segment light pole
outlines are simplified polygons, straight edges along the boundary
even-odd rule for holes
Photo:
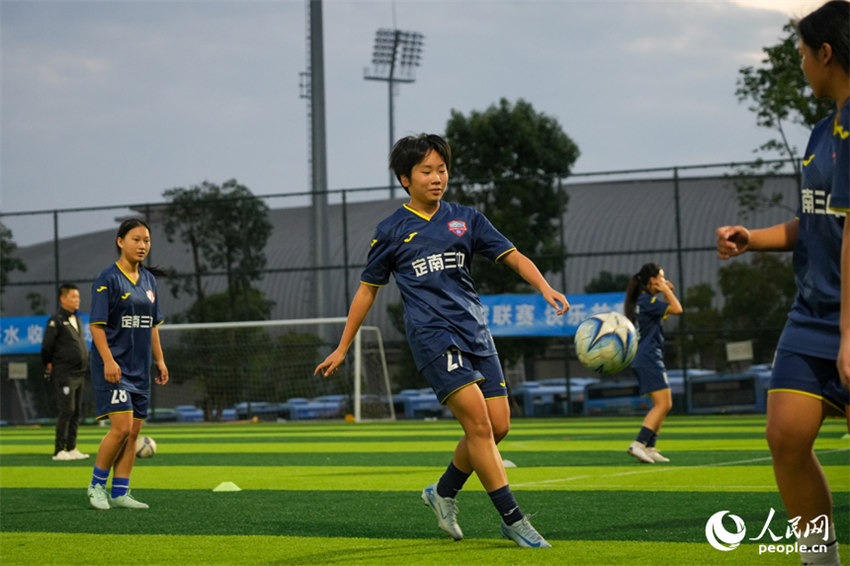
[[[415,67],[419,66],[422,51],[423,35],[417,32],[402,31],[395,29],[382,28],[376,31],[375,43],[371,67],[365,69],[363,77],[367,80],[387,81],[388,85],[389,111],[389,147],[392,148],[394,141],[394,114],[393,109],[394,83],[411,83],[415,81]],[[390,198],[395,198],[395,178],[391,171],[389,177]]]

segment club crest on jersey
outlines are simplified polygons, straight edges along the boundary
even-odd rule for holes
[[[152,303],[155,302],[155,296],[153,291],[149,289],[147,290],[146,291],[146,295],[147,297]]]
[[[466,231],[467,227],[465,222],[460,220],[453,220],[448,223],[448,227],[451,232],[458,236],[462,236]]]

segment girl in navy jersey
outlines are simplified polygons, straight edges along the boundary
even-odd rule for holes
[[[640,394],[651,398],[653,406],[645,417],[642,427],[636,439],[628,448],[628,453],[643,463],[669,462],[656,448],[656,440],[665,418],[672,407],[672,396],[664,362],[664,338],[662,324],[669,314],[681,314],[683,309],[673,290],[673,284],[666,280],[664,270],[656,263],[647,263],[629,281],[624,304],[625,315],[634,323],[639,335],[638,349],[630,368],[638,379]]]
[[[91,360],[91,372],[96,405],[96,420],[109,419],[110,429],[100,444],[94,466],[92,481],[88,491],[90,506],[102,510],[116,508],[147,509],[148,505],[138,501],[130,495],[129,480],[135,460],[137,439],[149,408],[152,358],[157,368],[157,384],[164,385],[168,382],[168,370],[164,361],[157,327],[163,320],[156,293],[155,270],[143,267],[142,262],[150,250],[150,229],[141,219],[127,219],[120,225],[116,240],[119,256],[118,261],[101,272],[93,284],[90,323],[93,345]],[[113,473],[111,495],[106,493],[106,484],[111,469]]]
[[[839,122],[838,110],[817,124],[811,134],[803,159],[800,202],[795,219],[765,229],[748,230],[742,226],[724,226],[717,229],[718,257],[726,259],[750,250],[775,251],[793,251],[794,273],[798,291],[778,344],[768,391],[766,436],[771,451],[775,478],[789,519],[798,519],[800,552],[804,564],[839,564],[830,489],[813,447],[824,417],[846,415],[850,394],[842,385],[836,363],[840,346],[841,252],[845,218],[828,207],[832,196],[848,190],[833,185],[835,174],[835,143],[833,133]],[[850,44],[850,4],[843,0],[828,3],[797,22],[802,68],[815,96],[832,98],[846,117],[850,94],[850,74],[847,69]],[[815,553],[801,550],[814,545],[826,545],[827,552]],[[822,527],[829,525],[820,532],[808,533],[810,526]]]
[[[329,376],[338,368],[380,289],[393,276],[403,298],[406,333],[417,365],[443,404],[449,407],[465,431],[441,480],[423,490],[422,499],[437,515],[439,527],[456,540],[464,538],[456,519],[456,496],[474,470],[502,517],[501,532],[522,547],[551,547],[531,525],[516,503],[496,444],[508,433],[510,412],[504,378],[485,314],[468,269],[474,253],[507,265],[538,290],[560,316],[569,308],[565,295],[552,289],[533,262],[521,253],[476,209],[442,201],[447,185],[451,159],[451,148],[441,136],[423,134],[400,139],[391,150],[390,166],[411,200],[377,226],[359,288],[355,295],[339,345],[316,369],[315,373]]]

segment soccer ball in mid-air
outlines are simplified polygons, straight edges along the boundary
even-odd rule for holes
[[[574,339],[577,356],[580,362],[588,368],[598,372],[610,374],[619,372],[627,367],[633,359],[637,351],[638,339],[635,328],[631,321],[623,315],[615,312],[610,312],[593,315],[582,322],[577,329]]]
[[[154,456],[156,452],[156,443],[151,437],[138,437],[136,443],[136,456],[142,458],[149,458]]]

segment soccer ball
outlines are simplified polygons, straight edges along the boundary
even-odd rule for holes
[[[638,340],[635,328],[631,321],[621,314],[614,312],[595,314],[586,319],[579,325],[574,338],[574,342],[578,359],[586,367],[595,371],[609,374],[616,373],[626,368],[633,360],[637,350]]]
[[[136,455],[140,458],[149,458],[154,456],[156,452],[156,443],[151,437],[138,437],[136,443]]]

